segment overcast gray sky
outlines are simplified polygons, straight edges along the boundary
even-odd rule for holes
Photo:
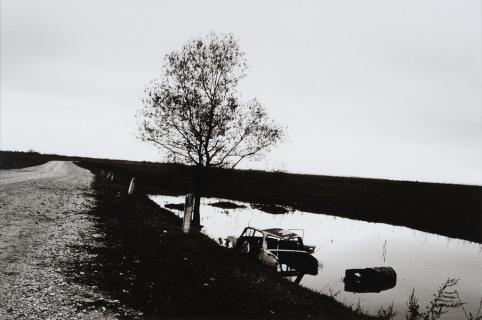
[[[155,148],[136,140],[136,111],[142,107],[140,98],[147,83],[159,74],[163,56],[193,37],[213,32],[232,32],[249,59],[250,70],[239,90],[245,98],[257,97],[273,117],[288,128],[288,140],[258,163],[246,163],[243,167],[319,174],[482,184],[481,0],[317,1],[46,1],[1,0],[1,109],[0,150],[35,150],[39,152],[126,159],[157,161],[163,157]]]

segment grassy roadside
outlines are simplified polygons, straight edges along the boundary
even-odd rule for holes
[[[94,286],[122,304],[142,313],[142,318],[150,319],[163,318],[284,318],[295,319],[303,318],[328,319],[372,319],[337,302],[331,297],[319,294],[280,278],[277,274],[233,251],[219,246],[212,240],[199,233],[185,235],[181,233],[181,220],[172,213],[159,207],[142,194],[127,196],[127,182],[109,182],[97,175],[93,185],[97,206],[91,211],[97,221],[98,234],[96,241],[101,244],[79,249],[89,251],[92,258],[77,265],[72,265],[68,273],[76,276],[72,280]],[[113,305],[105,305],[124,318],[133,318],[132,313],[124,313]]]

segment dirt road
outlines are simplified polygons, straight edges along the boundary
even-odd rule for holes
[[[74,252],[69,246],[73,244],[78,245],[91,241],[89,237],[94,232],[92,219],[87,213],[93,204],[90,187],[93,177],[90,172],[77,166],[73,162],[53,161],[39,166],[14,170],[0,170],[0,319],[97,319],[116,318],[102,308],[96,310],[92,308],[83,310],[79,308],[85,300],[94,301],[108,299],[97,292],[95,287],[89,287],[71,283],[65,277],[64,267],[73,261],[79,261],[78,252]]]

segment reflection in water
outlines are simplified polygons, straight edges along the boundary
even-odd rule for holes
[[[387,246],[387,240],[385,240],[384,243],[383,247],[382,252],[383,261],[386,262]]]
[[[456,288],[466,304],[466,309],[476,310],[482,294],[482,247],[477,243],[444,237],[407,228],[378,223],[371,223],[332,216],[298,211],[291,211],[285,214],[270,214],[254,208],[248,203],[231,201],[246,208],[225,209],[208,205],[209,203],[227,201],[224,199],[203,199],[201,205],[201,221],[204,233],[215,239],[225,239],[229,236],[238,237],[247,225],[263,229],[279,227],[285,229],[304,229],[303,242],[317,246],[314,255],[323,265],[323,270],[315,276],[306,275],[300,282],[303,286],[329,294],[326,290],[339,293],[335,298],[350,305],[360,303],[363,309],[375,313],[381,306],[386,307],[393,303],[395,310],[399,310],[396,319],[404,319],[407,310],[406,302],[414,287],[421,306],[427,305],[439,286],[450,277],[460,279]],[[378,293],[369,292],[363,293],[344,292],[344,280],[345,270],[379,265],[388,265],[394,268],[397,274],[397,283],[395,287]],[[184,197],[150,196],[160,205],[183,202]],[[463,318],[462,310],[454,310],[445,318]],[[182,211],[171,210],[180,216]]]

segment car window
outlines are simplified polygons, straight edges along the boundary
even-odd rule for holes
[[[261,237],[261,238],[263,237],[263,233],[259,231],[255,230],[252,231],[254,231],[253,234],[254,237]]]
[[[246,228],[242,234],[241,237],[249,237],[253,235],[254,230],[250,228]]]
[[[296,237],[294,238],[284,239],[280,241],[279,246],[280,249],[297,250],[301,250],[303,249],[303,245],[301,239],[302,238]]]
[[[279,238],[277,238],[269,235],[266,237],[267,249],[277,249],[279,245]]]

